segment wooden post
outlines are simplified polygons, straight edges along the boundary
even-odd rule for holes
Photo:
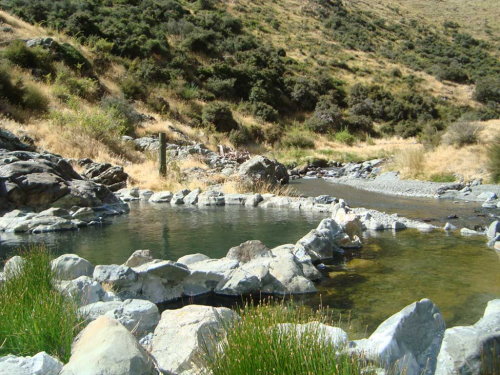
[[[166,175],[166,133],[161,132],[163,133],[159,133],[159,140],[160,144],[159,153],[159,175],[165,177]]]

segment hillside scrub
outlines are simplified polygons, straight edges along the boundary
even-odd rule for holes
[[[24,261],[9,271],[6,279],[0,286],[0,355],[12,354],[20,356],[31,356],[43,351],[58,357],[63,361],[67,361],[71,353],[71,345],[76,334],[82,329],[83,319],[79,316],[76,303],[61,294],[54,286],[54,276],[50,262],[51,258],[49,253],[44,248],[33,248],[21,254]]]

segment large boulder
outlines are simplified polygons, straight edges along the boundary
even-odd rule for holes
[[[52,357],[43,351],[31,357],[22,357],[11,355],[0,357],[0,375],[59,375],[63,365],[58,359]]]
[[[59,281],[56,286],[61,292],[74,300],[78,304],[82,306],[100,301],[107,297],[107,293],[103,289],[100,283],[87,276],[81,276],[75,279]]]
[[[70,208],[74,206],[87,207],[96,207],[108,205],[121,205],[122,203],[108,188],[103,185],[83,179],[66,160],[54,154],[23,151],[12,151],[0,150],[0,201],[4,200],[11,209],[23,207],[28,207],[36,209],[42,209],[51,206]]]
[[[87,276],[91,277],[93,275],[94,267],[89,261],[74,254],[63,254],[51,262],[52,268],[55,273],[57,278],[63,280],[70,280],[75,279],[81,276]]]
[[[274,160],[271,160],[263,156],[256,156],[242,164],[239,168],[238,173],[240,177],[249,179],[253,181],[261,181],[273,184],[287,184],[289,181],[289,176],[286,167],[282,164]]]
[[[383,367],[395,369],[408,375],[433,375],[436,368],[436,362],[443,338],[445,329],[445,324],[442,316],[436,305],[427,298],[408,306],[382,323],[368,339],[359,340],[352,343],[354,351],[370,359],[379,362]]]
[[[145,300],[133,299],[129,299],[122,302],[117,301],[103,302],[97,302],[80,308],[80,311],[86,319],[92,321],[103,315],[107,316],[118,321],[130,331],[138,338],[142,338],[147,334],[153,331],[160,319],[158,307],[153,303]]]
[[[500,298],[489,302],[482,318],[475,324],[471,326],[457,326],[446,330],[439,355],[437,359],[437,365],[435,375],[463,375],[498,374],[500,370]]]
[[[127,260],[124,264],[125,266],[130,267],[137,267],[150,262],[153,261],[153,257],[150,250],[136,250]]]
[[[336,221],[332,219],[323,219],[316,229],[312,230],[298,241],[296,245],[296,252],[300,252],[305,253],[310,256],[313,261],[333,258],[334,252],[341,252],[339,245],[346,235],[343,231],[342,227],[336,223]]]
[[[139,275],[131,268],[123,265],[99,265],[95,267],[93,274],[93,278],[100,283],[111,289],[119,295],[125,297],[134,297],[140,292],[142,285],[139,279]]]
[[[114,166],[108,163],[99,163],[91,162],[85,164],[85,169],[82,173],[82,176],[97,183],[102,184],[106,186],[112,191],[117,191],[126,187],[127,183],[128,175],[121,166]]]
[[[71,357],[69,361],[63,368],[59,375],[159,375],[155,368],[154,361],[142,346],[138,343],[136,339],[125,327],[117,321],[106,316],[101,316],[87,326],[80,334],[73,345]]]
[[[264,257],[271,257],[272,255],[270,251],[261,241],[257,240],[251,240],[243,243],[237,246],[231,248],[228,252],[226,256],[228,259],[232,259],[237,261],[241,263],[245,263],[257,258]]]
[[[160,321],[154,332],[151,354],[153,355],[162,371],[179,375],[191,375],[200,374],[205,367],[203,357],[207,352],[212,354],[218,342],[223,338],[225,330],[232,321],[238,319],[238,315],[230,309],[196,305],[190,305],[180,309],[163,311]]]
[[[290,254],[279,257],[273,258],[269,265],[269,273],[270,277],[266,280],[266,284],[263,288],[263,292],[278,295],[313,293],[317,291],[312,281],[306,278],[304,275],[301,265],[295,256]]]
[[[225,198],[223,193],[222,192],[214,191],[206,191],[204,192],[199,194],[198,197],[198,206],[224,206],[225,204]]]

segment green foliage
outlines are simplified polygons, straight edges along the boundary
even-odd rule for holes
[[[497,136],[489,147],[488,152],[488,169],[491,175],[491,178],[494,183],[500,183],[500,136]]]
[[[83,319],[79,314],[75,303],[62,295],[54,286],[54,276],[50,262],[51,258],[47,251],[43,249],[34,248],[22,254],[24,261],[21,267],[8,274],[5,282],[0,285],[0,344],[0,355],[12,354],[22,356],[31,356],[43,351],[58,357],[63,361],[67,361],[71,353],[71,346],[74,338],[83,325]]]
[[[156,95],[149,95],[146,101],[146,105],[152,110],[162,115],[165,115],[169,113],[170,107],[170,106],[167,100],[160,96]]]
[[[146,87],[142,82],[132,75],[127,75],[120,83],[120,87],[126,99],[143,99],[147,97],[148,91]]]
[[[475,144],[478,142],[478,134],[480,130],[479,126],[469,122],[462,121],[458,121],[448,126],[443,136],[442,142],[449,145],[453,145],[457,147],[461,147],[466,145]]]
[[[232,130],[237,129],[238,125],[234,119],[231,110],[227,104],[219,102],[208,103],[203,109],[202,114],[202,121],[205,126],[213,125],[217,131],[222,132],[229,132]]]
[[[138,113],[129,102],[124,99],[125,98],[108,96],[101,99],[101,107],[114,118],[118,120],[125,128],[124,132],[128,134],[133,134],[135,127],[143,121],[142,115]]]
[[[264,140],[264,133],[259,127],[255,126],[247,127],[241,126],[237,129],[232,130],[229,134],[229,139],[232,144],[237,147],[243,146],[252,143],[259,142]]]
[[[355,143],[356,139],[356,137],[350,133],[347,129],[342,129],[344,130],[335,133],[335,140],[337,141],[345,144],[351,146]]]
[[[20,109],[25,112],[36,113],[42,113],[48,111],[49,101],[47,97],[34,86],[30,85],[24,85],[22,81],[20,80],[14,83],[11,76],[8,72],[6,67],[0,66],[0,108],[2,108],[4,113],[9,113],[9,109],[4,107],[9,105]],[[20,116],[16,116],[16,113],[10,113],[16,119],[21,120]]]
[[[56,97],[57,97],[63,101],[67,101],[74,95],[90,101],[96,100],[101,95],[101,90],[99,82],[92,78],[82,77],[76,75],[66,68],[66,70],[62,65],[58,70],[54,83],[54,89]]]
[[[435,182],[443,183],[454,182],[457,180],[454,174],[450,173],[441,173],[437,174],[434,174],[429,177],[430,181]]]
[[[474,99],[481,102],[485,103],[492,102],[496,103],[500,103],[500,76],[496,76],[486,77],[478,81],[475,88],[474,95]]]
[[[362,369],[366,364],[357,356],[342,352],[329,340],[325,331],[318,323],[324,320],[323,311],[313,313],[306,309],[283,303],[274,305],[270,304],[255,307],[250,305],[240,312],[242,319],[231,324],[227,329],[227,339],[222,342],[222,347],[218,350],[207,345],[205,349],[209,372],[215,375],[237,375],[260,374],[272,375],[295,374],[338,375],[351,375],[360,374]],[[285,323],[299,324],[304,323],[310,323],[301,331],[295,329]],[[368,369],[365,374],[372,375]]]
[[[314,141],[310,134],[310,133],[304,131],[297,128],[292,128],[287,131],[281,139],[281,145],[285,147],[304,149],[309,148],[314,148]]]
[[[343,114],[341,110],[331,97],[327,95],[320,97],[317,103],[313,114],[306,122],[306,127],[312,131],[318,133],[325,133],[338,131],[344,124]]]
[[[7,46],[3,52],[3,56],[12,63],[21,67],[29,69],[39,69],[44,74],[49,74],[52,70],[52,65],[51,67],[52,60],[49,52],[41,47],[28,48],[23,41],[14,41]]]

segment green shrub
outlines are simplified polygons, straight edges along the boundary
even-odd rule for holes
[[[263,102],[255,102],[251,104],[252,112],[252,114],[256,116],[258,118],[264,121],[270,122],[274,122],[278,120],[279,115],[278,111],[268,104]]]
[[[475,144],[478,142],[478,134],[480,130],[479,126],[469,122],[459,121],[448,126],[442,138],[442,141],[444,144],[453,145],[457,147],[461,147],[466,145]]]
[[[455,182],[457,179],[454,174],[450,173],[439,173],[437,174],[432,174],[430,177],[430,181],[435,182],[444,183],[451,182]]]
[[[267,304],[255,307],[248,306],[240,312],[241,320],[228,324],[226,336],[218,350],[206,344],[205,348],[208,370],[214,375],[242,375],[255,374],[278,375],[290,374],[339,375],[358,375],[367,364],[355,355],[344,353],[329,340],[326,332],[318,323],[324,320],[320,313],[313,313],[303,308],[282,303],[278,305]],[[291,327],[285,323],[299,324],[308,323],[301,332]],[[370,375],[374,373],[367,369],[364,374]]]
[[[202,114],[202,121],[205,126],[213,125],[217,131],[222,132],[229,132],[232,130],[237,129],[238,125],[234,119],[231,110],[227,104],[219,102],[208,103],[203,109]]]
[[[73,339],[82,327],[83,319],[79,314],[75,303],[63,296],[54,288],[54,276],[50,262],[51,258],[46,250],[34,248],[23,254],[24,262],[22,266],[9,274],[5,282],[0,285],[0,344],[0,355],[12,354],[22,356],[31,356],[43,351],[58,357],[63,361],[67,361],[70,356]]]
[[[137,112],[131,104],[123,98],[119,97],[106,96],[101,101],[101,108],[102,108],[113,117],[123,124],[125,128],[125,133],[129,134],[133,134],[135,127],[143,121],[141,114]]]
[[[491,102],[500,103],[500,77],[496,76],[486,77],[478,81],[476,85],[475,90],[473,95],[475,100],[485,103]]]
[[[343,114],[341,110],[338,106],[332,99],[330,96],[322,96],[317,102],[314,113],[305,123],[306,127],[312,131],[318,133],[326,133],[339,130],[344,123]]]
[[[147,104],[148,108],[160,114],[165,115],[169,113],[170,107],[170,106],[167,100],[160,96],[156,95],[149,95],[146,101],[146,106]]]
[[[285,133],[281,140],[281,144],[285,147],[298,148],[302,149],[303,148],[314,148],[314,141],[308,132],[302,131],[297,128],[293,128]]]
[[[356,139],[356,137],[350,133],[347,129],[343,129],[342,131],[335,133],[335,140],[341,143],[351,146],[355,143]]]
[[[49,105],[49,99],[38,89],[34,86],[26,86],[23,91],[22,103],[23,107],[31,111],[36,112],[47,112]]]
[[[147,89],[145,85],[139,80],[135,76],[127,75],[120,83],[120,87],[126,99],[134,99],[139,100],[143,99],[147,97]]]
[[[492,143],[488,149],[488,169],[491,175],[491,178],[494,183],[500,183],[500,136],[497,136]]]
[[[63,101],[68,101],[72,95],[91,101],[95,100],[100,96],[101,90],[99,82],[94,79],[85,77],[81,77],[75,76],[70,70],[61,68],[58,72],[54,83],[55,95],[57,97]]]
[[[45,75],[52,71],[50,52],[40,47],[32,47],[34,48],[27,47],[23,41],[14,41],[7,46],[3,52],[3,56],[14,64],[24,68],[41,70]]]

